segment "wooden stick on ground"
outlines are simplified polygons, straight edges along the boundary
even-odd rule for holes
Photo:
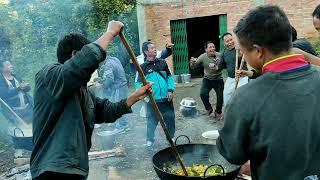
[[[170,144],[174,154],[181,167],[184,172],[185,176],[188,176],[185,166],[182,160],[174,143],[170,136],[170,135],[166,126],[162,115],[160,111],[152,94],[152,92],[149,96],[150,102],[151,102],[157,116],[166,136],[167,140]],[[147,83],[145,76],[129,44],[123,33],[123,31],[122,30],[119,34],[120,37],[130,56],[134,65],[137,70],[143,84],[144,85],[148,84]]]
[[[17,113],[13,111],[13,110],[6,102],[1,99],[3,98],[0,98],[0,104],[2,105],[13,115],[15,119],[14,119],[19,126],[19,128],[23,130],[26,136],[28,136],[32,134],[31,131],[31,126],[26,123],[25,122],[20,116],[16,114]],[[28,132],[29,131],[31,132]]]
[[[119,156],[124,156],[124,149],[122,148],[117,148],[113,149],[104,151],[96,151],[90,152],[88,153],[89,159],[90,160],[103,159],[103,158]]]

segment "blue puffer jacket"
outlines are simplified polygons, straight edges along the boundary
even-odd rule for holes
[[[167,64],[165,60],[156,58],[154,61],[147,61],[140,65],[145,75],[148,82],[152,82],[154,83],[152,87],[153,91],[153,95],[156,101],[158,102],[167,101],[168,97],[168,92],[174,92],[175,89],[174,80],[173,76],[171,74]],[[139,77],[137,82],[135,84],[136,88],[139,88],[142,84],[140,77]]]

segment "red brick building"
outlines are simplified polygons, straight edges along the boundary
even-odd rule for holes
[[[188,62],[190,57],[197,56],[203,52],[203,43],[208,40],[214,41],[218,50],[223,48],[222,42],[220,41],[219,36],[226,32],[231,32],[239,19],[250,9],[258,5],[267,4],[276,4],[283,8],[287,14],[292,25],[297,29],[298,37],[312,38],[317,36],[317,33],[313,27],[311,14],[315,7],[320,3],[319,0],[302,0],[298,1],[292,0],[138,0],[137,11],[139,30],[140,44],[150,38],[154,42],[159,49],[163,48],[166,43],[172,41],[175,43],[173,61],[169,60],[170,67],[175,74],[188,73],[189,69]]]

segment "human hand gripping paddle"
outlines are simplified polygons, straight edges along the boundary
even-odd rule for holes
[[[239,69],[238,66],[238,58],[239,54],[237,53],[239,53],[237,49],[236,50],[236,59],[235,74],[235,85],[234,92],[235,92],[238,86],[240,78],[240,74],[239,76],[238,71],[243,69],[244,63],[245,59],[244,61],[244,56],[242,53],[242,57]]]
[[[162,115],[158,107],[152,94],[151,92],[149,95],[150,102],[151,102],[157,116],[157,118],[158,118],[162,128],[163,129],[166,136],[167,140],[170,144],[174,154],[177,160],[182,168],[183,172],[184,172],[185,176],[188,176],[185,166],[182,160],[174,143],[170,136],[167,128],[164,122],[163,116]],[[119,36],[127,50],[131,58],[134,65],[137,70],[140,77],[144,86],[147,84],[147,81],[143,72],[127,40],[125,37],[122,29],[119,34]]]
[[[236,90],[238,86],[240,78],[240,75],[238,75],[238,71],[241,71],[243,69],[244,63],[245,59],[244,61],[243,55],[241,61],[240,66],[236,73],[235,85],[235,89],[233,90]]]

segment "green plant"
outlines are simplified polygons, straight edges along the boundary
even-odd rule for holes
[[[137,20],[134,1],[110,0],[57,0],[53,1],[45,0],[24,0],[23,2],[16,0],[12,0],[7,3],[0,3],[0,15],[1,19],[0,30],[0,58],[5,59],[9,59],[14,63],[16,74],[20,77],[34,85],[34,76],[44,65],[56,62],[56,46],[59,39],[64,35],[70,32],[79,32],[89,37],[89,39],[93,40],[103,33],[106,28],[107,21],[112,18],[124,21],[126,28],[126,36],[136,52],[139,52]],[[110,47],[108,51],[108,55],[114,55],[125,61],[126,64],[129,60],[124,54],[124,50],[118,38]]]
[[[313,42],[313,46],[317,52],[318,56],[320,55],[320,38],[318,39],[317,40]]]

